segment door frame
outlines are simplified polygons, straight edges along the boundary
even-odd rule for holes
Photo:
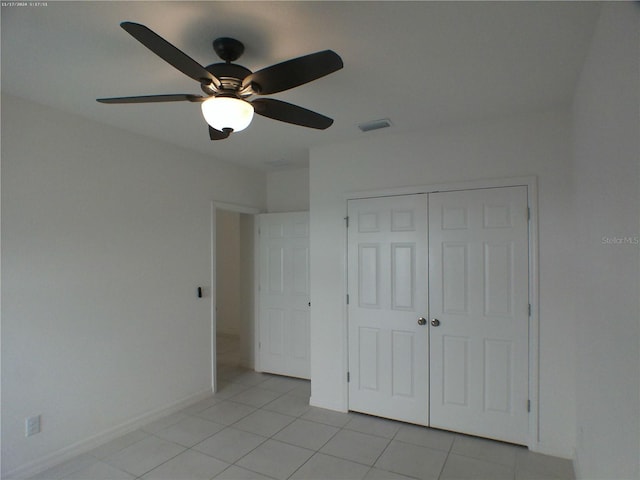
[[[527,186],[527,201],[530,215],[528,233],[529,251],[528,249],[529,285],[528,290],[531,313],[529,317],[529,337],[528,342],[529,352],[528,387],[529,391],[530,409],[528,423],[529,427],[527,445],[530,450],[538,450],[539,438],[539,281],[538,258],[538,199],[537,176],[525,176],[496,179],[483,179],[461,182],[413,186],[351,192],[343,195],[345,219],[348,215],[348,200],[404,195],[453,191],[522,186]],[[347,259],[348,231],[345,227],[343,283],[348,290],[348,264]],[[343,338],[348,339],[348,309],[344,306]],[[345,347],[343,353],[343,364],[349,367],[348,341],[345,341]],[[349,396],[346,374],[343,383],[343,394],[347,401],[347,409]]]
[[[211,201],[211,222],[210,226],[211,244],[210,258],[211,266],[211,275],[210,280],[211,284],[210,299],[211,348],[211,387],[213,393],[217,392],[217,348],[216,344],[217,336],[217,331],[216,294],[217,290],[216,273],[217,266],[216,259],[216,230],[217,210],[224,210],[244,214],[252,215],[254,224],[254,279],[257,279],[257,241],[256,215],[262,212],[259,208],[230,203],[215,201]],[[257,282],[254,281],[254,299],[257,298]],[[254,323],[257,311],[254,309]]]

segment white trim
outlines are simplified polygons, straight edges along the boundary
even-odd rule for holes
[[[308,404],[312,407],[316,407],[321,408],[326,410],[330,410],[338,412],[347,413],[348,409],[340,402],[333,402],[329,403],[323,402],[319,403],[314,400],[313,396],[311,396]],[[346,379],[346,374],[345,377]]]
[[[534,452],[570,460],[573,460],[574,468],[576,474],[575,478],[585,478],[582,476],[578,475],[578,473],[575,469],[576,465],[575,457],[576,459],[576,453],[575,448],[564,445],[548,445],[547,443],[539,442],[534,447],[529,449]]]
[[[527,184],[528,205],[530,217],[528,225],[529,229],[529,296],[531,307],[531,314],[529,320],[530,331],[529,340],[529,398],[531,402],[531,409],[529,417],[529,431],[528,448],[533,451],[541,451],[539,432],[539,304],[539,283],[538,260],[539,251],[538,234],[538,198],[537,179],[533,176]]]
[[[235,204],[230,203],[213,201],[213,205],[214,205],[216,209],[231,211],[239,213],[254,215],[262,212],[262,210],[258,208],[254,207]]]
[[[450,191],[519,186],[527,186],[528,206],[530,210],[529,233],[529,298],[531,305],[531,315],[529,319],[529,398],[531,402],[531,410],[529,414],[529,429],[527,445],[530,450],[540,452],[548,451],[539,439],[539,284],[538,261],[538,193],[536,176],[526,176],[498,179],[483,179],[472,181],[391,188],[387,189],[347,192],[343,197],[346,206],[348,200],[377,197],[431,193]],[[348,410],[348,386],[345,375],[343,389]],[[345,366],[348,370],[348,341],[345,339],[345,352],[343,356],[346,360]],[[347,308],[345,304],[343,318],[345,331],[348,327]],[[345,288],[348,284],[346,261],[343,276]],[[345,238],[348,230],[345,229]],[[345,259],[347,254],[345,246]]]
[[[343,351],[343,364],[345,367],[343,370],[343,396],[342,394],[343,405],[342,410],[348,412],[349,408],[349,386],[347,373],[350,367],[349,362],[349,326],[348,317],[349,307],[345,297],[342,304],[343,325],[343,340],[344,344]],[[351,219],[345,221],[345,230],[342,259],[343,265],[344,288],[347,296],[349,293],[349,280],[348,273],[349,269],[348,246],[348,237],[350,225],[346,222]],[[344,201],[344,213],[345,219],[347,219],[349,214],[348,206],[348,202]]]
[[[262,372],[260,349],[260,340],[261,336],[260,327],[260,264],[260,237],[261,219],[262,213],[254,214],[254,323],[253,321],[254,327],[254,370],[257,372]]]
[[[210,254],[211,270],[211,300],[210,304],[211,330],[211,387],[214,394],[217,390],[217,373],[216,356],[217,352],[216,345],[216,328],[217,324],[216,311],[216,270],[217,266],[216,261],[216,210],[222,210],[231,211],[243,214],[256,215],[262,211],[259,208],[217,201],[211,201],[211,223],[210,227],[211,235],[211,250]]]
[[[469,190],[476,189],[536,185],[537,179],[534,175],[526,177],[515,177],[500,179],[484,179],[473,181],[413,186],[374,190],[370,190],[349,192],[344,195],[345,200],[377,197],[431,193],[446,191]]]
[[[30,478],[36,475],[94,449],[163,417],[177,412],[212,395],[211,389],[207,388],[206,390],[179,400],[168,405],[143,414],[114,427],[56,451],[42,458],[19,467],[2,477],[8,479],[19,479]]]

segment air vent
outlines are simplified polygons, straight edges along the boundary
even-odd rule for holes
[[[387,118],[381,119],[362,123],[357,126],[363,132],[367,132],[375,130],[389,127],[392,125],[391,121]]]

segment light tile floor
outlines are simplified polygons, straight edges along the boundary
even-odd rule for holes
[[[33,479],[58,480],[64,479],[87,480],[174,480],[315,479],[319,480],[342,479],[392,480],[401,479],[462,479],[521,480],[574,479],[571,461],[529,452],[526,448],[402,423],[354,413],[341,413],[308,406],[311,383],[303,380],[258,373],[231,366],[222,366],[219,370],[221,388],[218,394],[154,422],[38,475]]]

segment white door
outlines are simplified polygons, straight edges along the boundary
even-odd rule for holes
[[[307,212],[263,214],[259,215],[259,302],[258,327],[259,335],[258,356],[258,369],[267,372],[310,379],[309,292],[309,218]]]
[[[526,186],[475,190],[429,194],[430,359],[431,365],[430,388],[430,422],[432,426],[526,445],[528,428],[527,402],[528,394],[528,226]]]
[[[408,195],[404,196],[354,200],[348,201],[348,276],[349,298],[348,311],[349,359],[349,409],[423,425],[428,424],[428,326],[417,322],[419,317],[427,317],[426,195]]]

